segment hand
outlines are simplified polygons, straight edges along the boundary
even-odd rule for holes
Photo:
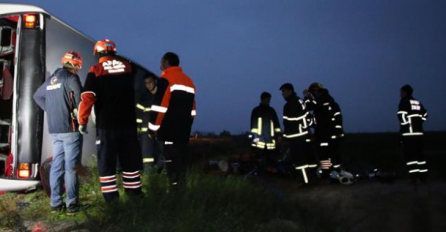
[[[73,111],[73,115],[74,119],[77,119],[78,115],[78,110],[76,107]]]
[[[83,135],[88,134],[87,127],[87,125],[79,125],[79,132]]]

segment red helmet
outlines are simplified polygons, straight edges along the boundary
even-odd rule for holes
[[[62,64],[64,64],[68,63],[74,66],[75,67],[77,66],[79,69],[82,68],[82,58],[80,54],[75,51],[70,51],[66,53],[65,53],[61,60]]]
[[[94,47],[94,51],[93,55],[97,54],[95,53],[97,52],[99,53],[105,51],[109,51],[116,52],[116,45],[113,41],[106,39],[105,40],[101,40],[96,43]]]

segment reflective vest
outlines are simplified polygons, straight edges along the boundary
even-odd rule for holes
[[[426,110],[420,102],[412,97],[405,97],[407,98],[402,98],[399,104],[399,109],[397,113],[398,118],[400,122],[400,134],[403,136],[419,136],[423,135],[423,123],[427,120],[428,114]]]
[[[287,102],[284,107],[283,119],[284,129],[284,137],[289,139],[294,138],[299,138],[303,137],[308,138],[310,134],[309,130],[312,123],[311,116],[307,110],[303,101],[298,97],[294,94],[286,99]]]
[[[281,134],[281,130],[279,122],[278,117],[275,110],[271,107],[260,104],[260,105],[254,108],[251,114],[251,132],[250,136],[252,139],[252,146],[261,149],[265,149],[272,150],[276,148],[276,136]]]

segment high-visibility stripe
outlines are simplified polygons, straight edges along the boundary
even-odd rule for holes
[[[316,168],[317,166],[317,164],[310,164],[309,163],[308,168]]]
[[[276,132],[272,129],[274,128],[273,121],[270,121],[270,125],[271,137],[274,137],[274,132]]]
[[[343,127],[340,125],[336,125],[336,129],[337,128],[341,129]]]
[[[158,125],[154,125],[151,123],[149,123],[149,129],[155,131],[156,131],[161,127]]]
[[[165,141],[164,144],[167,145],[172,145],[174,143],[170,141]]]
[[[397,114],[407,114],[409,112],[405,111],[398,111]]]
[[[142,123],[144,121],[141,119],[137,118],[136,121],[138,123]]]
[[[287,138],[293,138],[302,136],[308,134],[308,131],[303,131],[305,132],[294,134],[288,135],[284,134],[284,137]]]
[[[123,180],[123,185],[136,185],[141,184],[141,181],[129,182],[124,182]]]
[[[335,165],[333,165],[333,168],[340,168],[341,165],[339,164]]]
[[[165,113],[167,112],[167,108],[165,107],[158,106],[156,105],[152,105],[152,106],[151,110],[156,112]]]
[[[251,133],[255,133],[258,134],[258,129],[257,128],[253,128],[252,130],[251,128]]]
[[[182,91],[184,91],[190,93],[195,94],[195,90],[191,87],[190,87],[183,85],[175,84],[170,87],[170,91],[172,92],[177,90]]]
[[[196,116],[196,110],[192,110],[191,113],[192,116]]]
[[[418,161],[410,161],[412,162],[407,162],[406,165],[411,165],[418,164]]]
[[[327,103],[322,104],[326,106],[330,105],[331,104],[327,102]]]
[[[116,180],[116,176],[115,178],[105,180],[107,179],[102,180],[104,179],[102,179],[99,181],[102,183],[106,183],[115,182]]]
[[[281,128],[275,128],[275,132],[280,133],[281,132]]]
[[[132,189],[141,188],[142,186],[143,185],[138,185],[134,186],[130,185],[124,185],[124,188],[128,189]]]
[[[148,128],[147,127],[144,127],[140,128],[140,131],[143,132],[147,132],[148,130]]]
[[[303,165],[295,167],[296,170],[308,168],[308,165]]]
[[[305,169],[301,169],[304,179],[304,180],[307,185],[309,181],[308,180],[307,173],[306,175],[306,170]]]
[[[134,175],[139,174],[139,171],[134,171],[136,172],[123,172],[123,175]]]
[[[302,116],[298,117],[291,117],[283,116],[283,119],[290,121],[296,121],[300,120],[304,118],[308,115],[308,112]]]
[[[262,133],[262,119],[260,116],[258,119],[258,134],[261,135]]]
[[[421,173],[428,172],[428,169],[420,169],[419,172]]]
[[[413,169],[408,171],[410,172],[408,173],[415,173],[421,171],[418,169]]]
[[[321,148],[323,146],[328,146],[330,144],[326,143],[322,143],[320,144]]]
[[[331,139],[336,139],[338,137],[336,136],[331,136]]]
[[[425,165],[426,163],[426,161],[422,161],[417,163],[419,164],[417,165]]]
[[[341,115],[341,112],[336,112],[334,115],[334,116]]]
[[[423,133],[421,132],[413,132],[411,133],[403,133],[403,136],[414,136],[423,135]]]
[[[96,145],[100,145],[101,144],[101,140],[96,140]]]
[[[150,112],[151,111],[151,107],[148,107],[144,109],[144,112]]]
[[[154,158],[143,158],[143,163],[150,163],[154,162]]]
[[[140,104],[136,104],[136,106],[139,110],[140,109],[144,111],[145,109],[145,107],[144,106]]]
[[[108,176],[104,176],[100,177],[100,180],[107,180],[112,178],[116,178],[116,175],[112,175]]]

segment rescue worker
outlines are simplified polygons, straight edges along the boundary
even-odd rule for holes
[[[290,149],[290,154],[296,170],[301,171],[304,183],[307,184],[316,176],[316,170],[317,164],[311,141],[311,133],[310,128],[312,121],[303,101],[295,93],[293,85],[289,83],[286,83],[279,87],[286,102],[284,106],[283,115],[284,132],[283,135],[289,143]]]
[[[397,115],[400,122],[400,130],[401,142],[405,156],[407,169],[412,183],[416,184],[421,181],[425,181],[427,176],[428,170],[426,160],[423,153],[423,123],[427,120],[428,114],[422,103],[413,97],[413,88],[409,85],[404,85],[400,90],[400,96],[401,98]]]
[[[58,69],[38,88],[33,97],[38,106],[47,113],[47,123],[52,142],[52,163],[50,173],[51,203],[51,208],[53,213],[62,211],[65,208],[62,197],[64,183],[66,190],[66,202],[67,214],[74,214],[80,211],[79,192],[79,183],[76,169],[81,165],[81,157],[83,137],[78,131],[78,124],[76,118],[80,101],[81,85],[78,72],[82,67],[82,58],[80,54],[74,51],[68,51],[61,59],[63,67]]]
[[[96,43],[94,47],[94,54],[99,53],[99,63],[91,67],[87,76],[83,92],[81,96],[82,100],[79,109],[79,131],[83,134],[87,133],[87,123],[93,106],[94,106],[96,118],[96,134],[97,138],[96,142],[98,153],[98,167],[102,193],[106,202],[109,203],[119,198],[117,183],[116,167],[118,158],[122,168],[123,178],[123,186],[126,192],[132,195],[141,195],[141,182],[140,171],[142,168],[142,159],[141,152],[138,140],[135,110],[134,70],[130,62],[116,55],[116,46],[114,42],[109,40],[101,40]]]
[[[251,132],[250,136],[252,140],[252,147],[261,152],[262,158],[265,158],[266,163],[269,164],[272,162],[272,151],[276,150],[278,140],[280,140],[281,130],[278,118],[275,110],[270,106],[271,94],[267,92],[263,92],[261,95],[261,101],[260,105],[256,107],[252,110],[251,117]]]
[[[193,120],[196,114],[195,101],[195,86],[193,82],[182,70],[179,66],[180,62],[178,55],[168,51],[161,59],[161,70],[163,71],[160,79],[158,80],[157,89],[151,111],[149,127],[156,135],[158,140],[164,142],[163,151],[168,178],[171,186],[177,186],[183,184],[185,180],[187,143],[189,142]]]
[[[315,139],[317,144],[317,149],[320,161],[320,166],[321,176],[339,180],[342,184],[350,184],[353,178],[352,174],[341,169],[342,159],[339,149],[340,141],[344,138],[343,121],[342,115],[340,107],[326,89],[319,83],[312,83],[308,90],[304,91],[305,97],[305,104],[309,111],[312,111],[314,116]]]
[[[144,89],[141,94],[137,100],[136,106],[137,124],[138,126],[139,140],[141,148],[143,160],[144,170],[148,171],[158,163],[158,157],[160,154],[160,147],[158,143],[153,136],[149,133],[148,126],[150,115],[151,108],[153,101],[154,96],[157,90],[157,86],[156,86],[158,77],[154,73],[149,73],[144,76]]]

